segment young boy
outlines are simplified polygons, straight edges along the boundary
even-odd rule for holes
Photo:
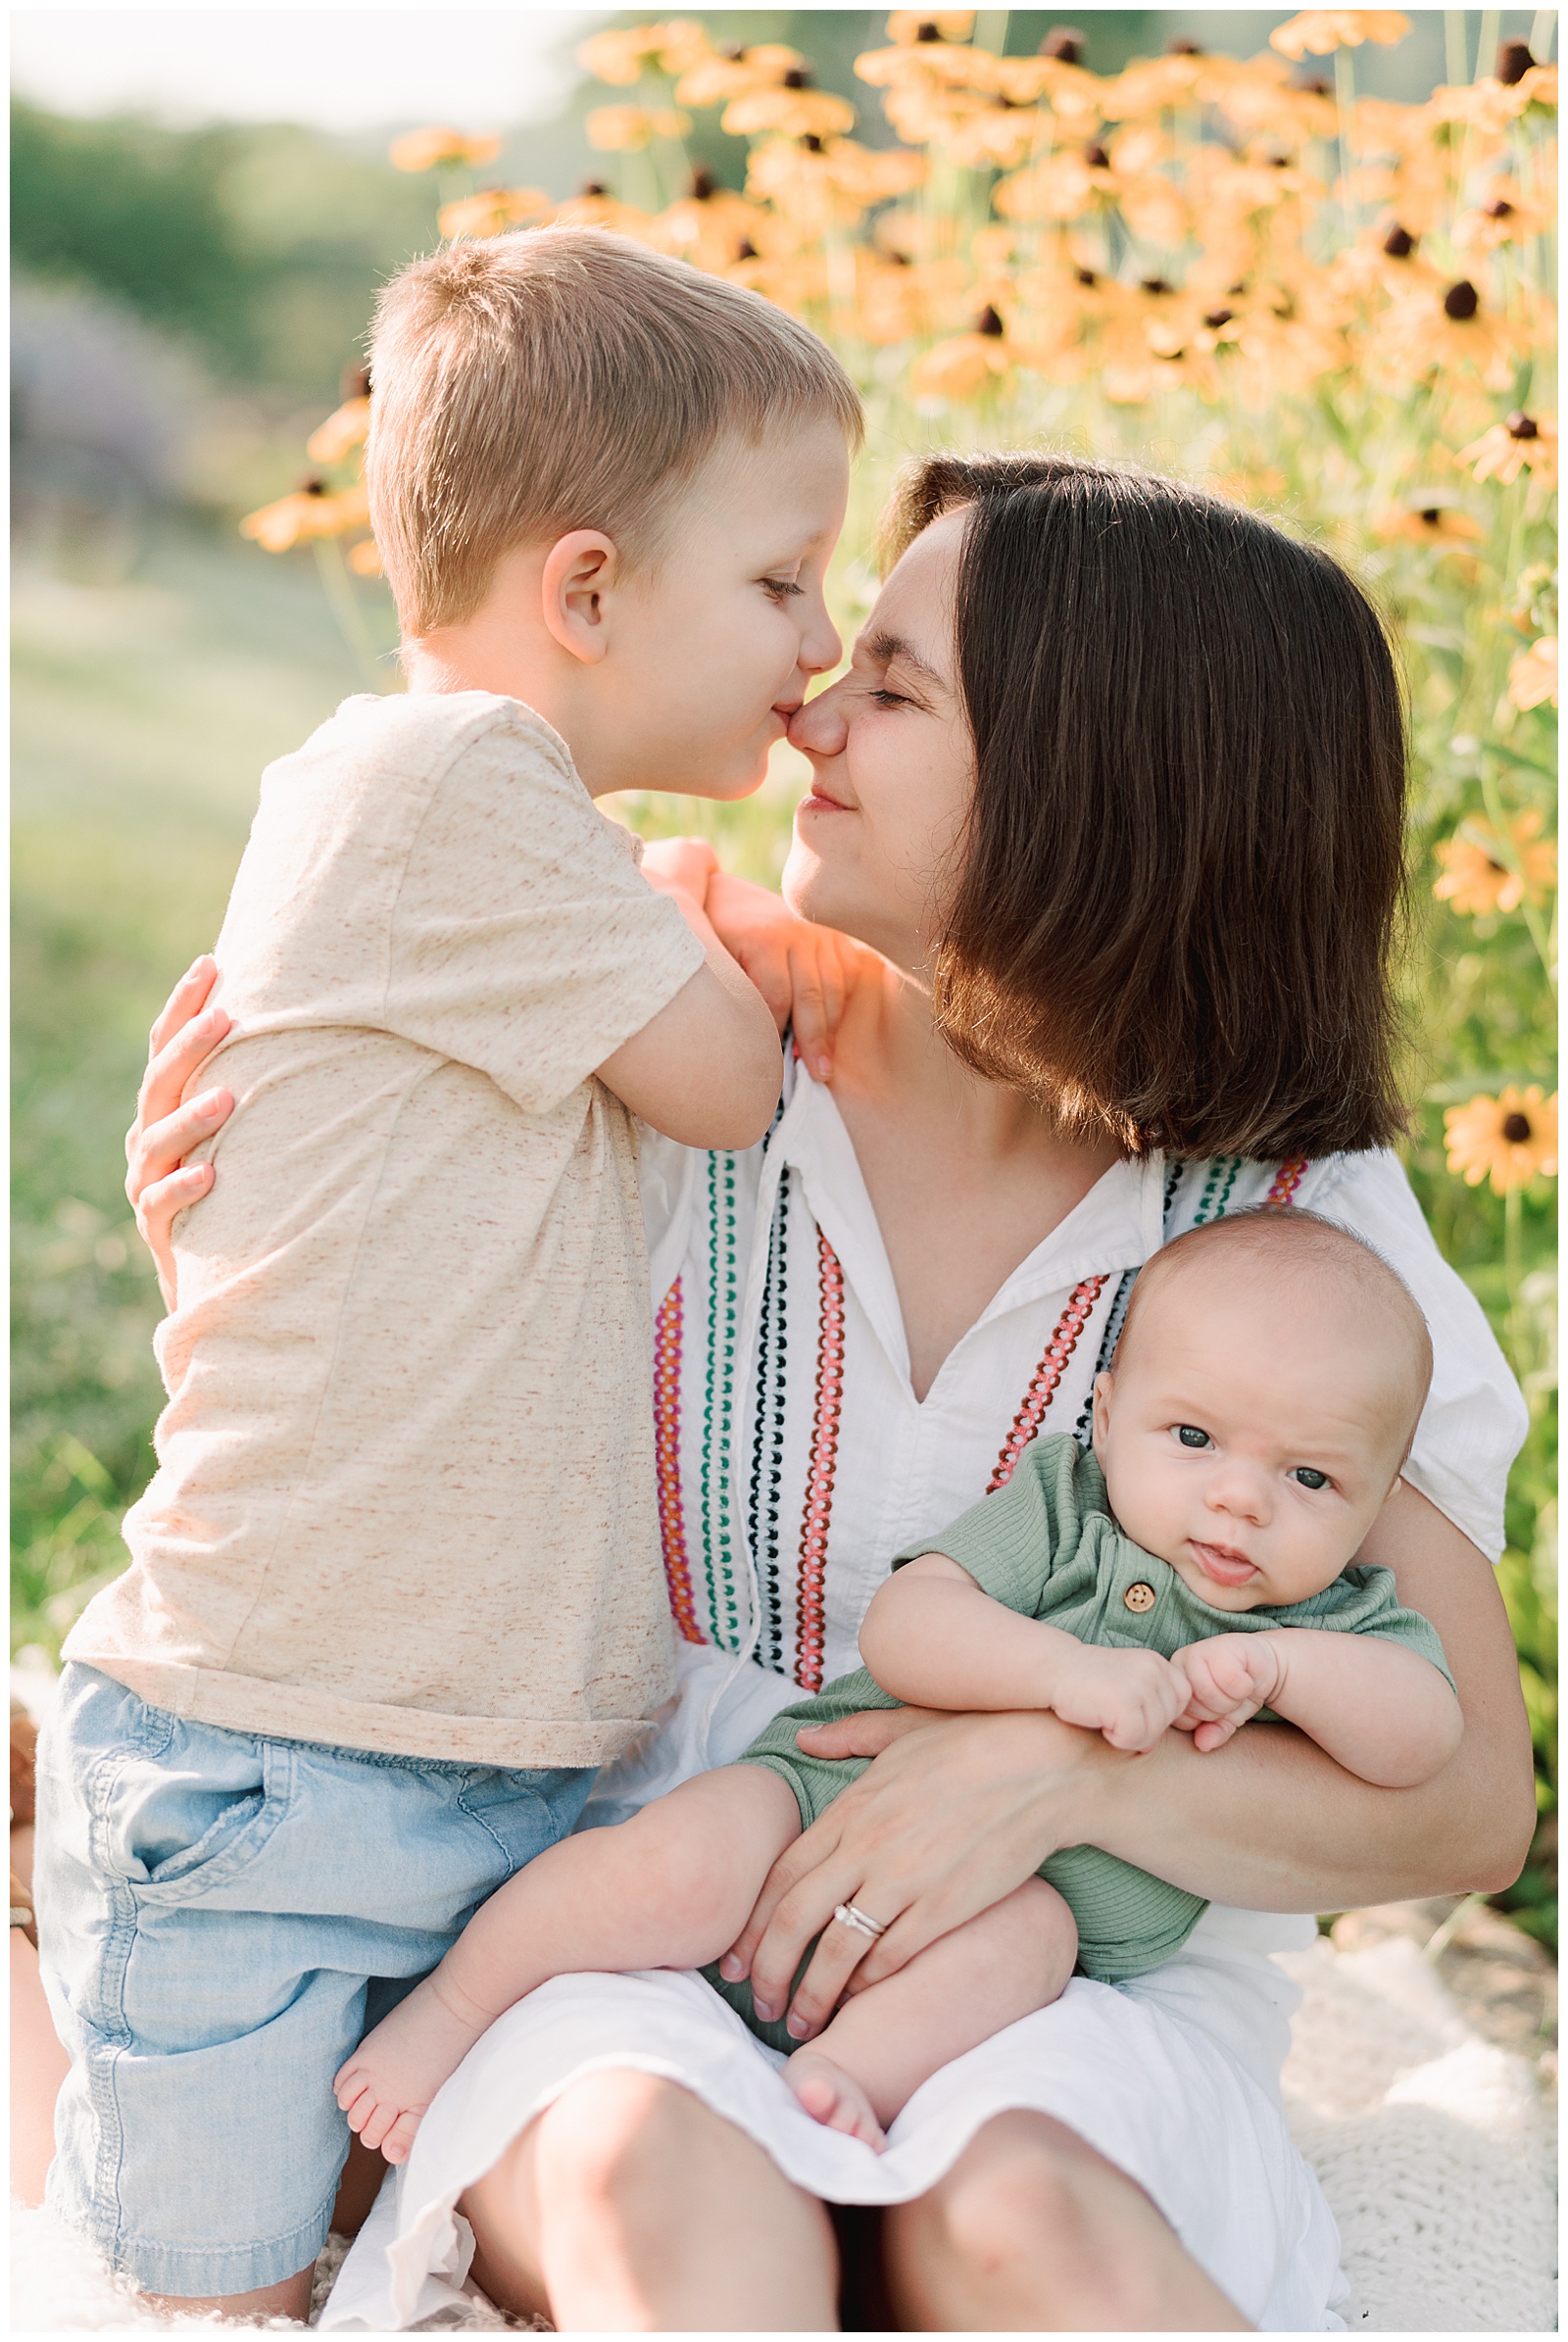
[[[482,1899],[572,1826],[594,1776],[656,1713],[674,1681],[655,1511],[649,1302],[632,1115],[695,1145],[750,1146],[765,1129],[781,1076],[773,1020],[697,910],[654,892],[593,797],[620,789],[746,795],[813,675],[840,652],[821,595],[860,419],[852,384],[816,337],[757,296],[597,231],[550,230],[454,247],[406,270],[383,295],[374,334],[370,510],[403,627],[408,696],[352,699],[296,754],[271,767],[218,948],[224,1012],[211,1028],[239,1109],[217,1140],[222,1174],[178,1227],[176,1294],[157,1345],[168,1389],[156,1478],[125,1523],[132,1563],[77,1623],[42,1756],[39,1914],[51,2005],[74,2065],[62,2101],[50,2201],[140,2284],[188,2306],[303,2316],[349,2137],[329,2084],[368,2021],[433,1966]]]
[[[1437,1634],[1399,1604],[1391,1573],[1351,1561],[1397,1480],[1427,1391],[1432,1356],[1424,1320],[1399,1279],[1358,1240],[1307,1213],[1261,1211],[1208,1224],[1174,1241],[1142,1270],[1113,1367],[1097,1385],[1093,1457],[1063,1436],[1028,1447],[1012,1480],[954,1524],[938,1550],[910,1547],[870,1605],[860,1638],[868,1668],[774,1719],[738,1765],[695,1779],[624,1825],[572,1838],[496,1895],[431,1976],[368,2037],[337,2077],[338,2100],[361,2138],[401,2162],[432,2093],[504,2008],[558,1972],[711,1964],[733,1943],[775,1858],[865,1766],[803,1756],[797,1729],[901,1701],[959,1710],[1044,1707],[1129,1751],[1145,1751],[1173,1724],[1209,1751],[1264,1711],[1308,1732],[1346,1768],[1380,1785],[1413,1785],[1441,1769],[1460,1738],[1460,1714]],[[1142,1973],[1178,1951],[1204,1909],[1202,1901],[1089,1846],[1054,1854],[1038,1877],[843,2004],[808,2049],[802,2018],[755,2005],[736,1959],[708,1973],[756,2032],[792,2055],[785,2074],[809,2114],[875,2146],[917,2085],[946,2063],[1059,1995],[1074,1968],[1111,1982]],[[868,1947],[899,1915],[848,1903],[833,1918]]]

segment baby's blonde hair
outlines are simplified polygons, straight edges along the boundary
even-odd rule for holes
[[[855,450],[864,432],[859,398],[840,363],[810,329],[755,293],[601,229],[550,227],[452,245],[404,268],[381,292],[371,339],[372,420],[366,460],[371,520],[406,639],[471,616],[485,598],[499,558],[516,545],[548,542],[578,527],[603,528],[634,561],[654,554],[672,505],[706,461],[728,440],[754,443],[820,416],[836,421]]]
[[[1387,1395],[1391,1420],[1402,1433],[1401,1458],[1407,1454],[1430,1386],[1433,1367],[1432,1343],[1424,1314],[1403,1280],[1373,1246],[1348,1229],[1300,1207],[1259,1205],[1189,1230],[1160,1248],[1138,1273],[1122,1329],[1115,1363],[1128,1354],[1141,1308],[1165,1283],[1206,1263],[1217,1264],[1227,1258],[1248,1260],[1282,1278],[1307,1278],[1318,1288],[1338,1286],[1346,1298],[1348,1333],[1358,1323],[1348,1312],[1370,1308],[1389,1341],[1391,1373]],[[1281,1340],[1290,1340],[1288,1302],[1282,1293]]]

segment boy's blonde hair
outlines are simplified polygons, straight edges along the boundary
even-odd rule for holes
[[[808,328],[757,294],[601,229],[551,227],[455,244],[405,268],[382,291],[371,340],[372,420],[366,460],[371,521],[406,638],[470,617],[486,596],[498,558],[517,544],[546,543],[577,527],[602,527],[634,561],[655,551],[669,509],[710,454],[731,437],[753,442],[819,415],[833,418],[856,449],[864,431],[858,396],[840,363]]]

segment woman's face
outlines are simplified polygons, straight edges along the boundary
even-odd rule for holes
[[[943,931],[958,874],[957,846],[969,811],[975,757],[955,667],[955,598],[965,517],[961,510],[941,516],[914,541],[894,568],[854,650],[850,672],[796,713],[788,735],[815,768],[812,790],[797,807],[792,848],[783,876],[784,898],[799,915],[850,934],[912,974],[925,972]]]

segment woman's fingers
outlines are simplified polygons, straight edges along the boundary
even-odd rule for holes
[[[217,964],[212,954],[200,954],[177,983],[150,1031],[150,1055],[158,1055],[170,1039],[195,1016],[208,999],[218,976]]]
[[[134,1165],[141,1150],[145,1134],[178,1109],[184,1088],[194,1072],[229,1031],[232,1021],[225,1009],[210,1005],[174,1031],[153,1054],[146,1068],[138,1097],[136,1119],[126,1137],[126,1160]]]
[[[836,940],[825,931],[804,928],[790,946],[788,959],[793,1029],[797,1048],[810,1075],[821,1084],[829,1079],[832,1066],[832,1045],[844,1007],[846,989]]]
[[[854,1757],[874,1758],[906,1734],[944,1720],[942,1712],[913,1707],[866,1711],[820,1726],[803,1728],[796,1735],[802,1750],[814,1757],[836,1759]]]
[[[127,1139],[128,1171],[125,1185],[127,1196],[139,1216],[146,1194],[181,1164],[188,1153],[220,1127],[233,1110],[232,1093],[220,1086],[198,1097],[159,1121],[135,1128]]]

